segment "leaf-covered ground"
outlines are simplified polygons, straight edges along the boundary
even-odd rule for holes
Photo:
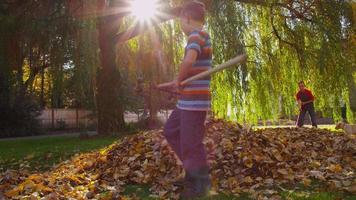
[[[248,132],[236,124],[219,121],[212,121],[207,124],[205,145],[208,151],[214,190],[211,194],[222,193],[234,195],[248,194],[251,199],[282,199],[290,188],[311,187],[316,191],[329,191],[342,192],[342,197],[352,198],[356,191],[355,169],[356,165],[356,140],[354,136],[317,129],[298,129],[292,128],[259,130]],[[0,176],[0,198],[23,199],[133,199],[140,198],[135,195],[125,193],[128,185],[148,185],[151,198],[178,199],[179,188],[172,187],[172,182],[183,175],[182,167],[175,157],[162,136],[161,131],[150,131],[127,137],[100,151],[78,155],[71,160],[62,163],[51,170],[44,173],[32,173],[24,171],[7,171]]]

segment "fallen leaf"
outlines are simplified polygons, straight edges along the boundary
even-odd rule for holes
[[[31,160],[36,156],[34,155],[36,154],[32,153],[30,154],[29,154],[25,157],[23,158],[26,160]]]
[[[310,186],[312,181],[311,180],[307,178],[303,178],[302,182],[304,186],[308,187],[309,186]]]
[[[342,171],[342,167],[340,165],[336,164],[335,165],[333,164],[329,166],[328,169],[329,170],[332,172],[337,173],[341,172]]]

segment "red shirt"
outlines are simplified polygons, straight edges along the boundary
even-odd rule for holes
[[[315,99],[315,98],[311,91],[307,89],[304,89],[304,91],[300,91],[302,90],[298,91],[298,93],[296,95],[296,99],[302,101],[300,102],[305,102],[310,101]],[[302,107],[304,107],[303,105]]]

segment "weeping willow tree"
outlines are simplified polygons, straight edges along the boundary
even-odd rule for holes
[[[353,47],[354,43],[354,26],[355,20],[354,13],[355,4],[349,1],[303,1],[299,0],[287,1],[237,0],[229,0],[217,1],[205,0],[209,12],[208,16],[207,27],[212,37],[214,52],[214,64],[221,63],[238,54],[245,52],[250,56],[247,63],[236,68],[214,75],[212,84],[213,110],[216,116],[238,121],[253,121],[271,119],[288,118],[296,114],[297,110],[295,99],[298,81],[304,80],[309,88],[313,90],[317,98],[316,107],[326,116],[340,119],[340,104],[345,103],[349,109],[348,117],[353,119],[353,102],[355,79],[355,57],[356,53]],[[162,30],[171,30],[162,32],[162,41],[164,45],[170,44],[163,48],[166,54],[177,56],[169,61],[177,68],[182,58],[181,50],[184,44],[184,39],[175,42],[175,37],[183,35],[173,33],[168,22],[160,26]],[[183,3],[183,1],[170,1],[171,5],[175,6]],[[152,47],[149,40],[145,44]],[[172,44],[176,45],[173,51]],[[130,50],[134,46],[128,46]]]
[[[213,106],[216,116],[243,121],[256,121],[260,119],[274,119],[291,116],[296,113],[296,108],[294,96],[297,90],[297,84],[298,80],[304,80],[314,92],[317,98],[316,107],[326,115],[340,119],[340,101],[344,101],[350,109],[351,86],[355,84],[353,75],[355,71],[355,49],[352,49],[352,41],[354,26],[354,21],[350,2],[344,1],[289,1],[285,2],[275,1],[238,1],[226,0],[224,1],[208,1],[210,16],[208,22],[208,26],[212,36],[214,51],[214,63],[221,63],[236,54],[245,51],[249,56],[248,63],[236,69],[217,74],[213,78]],[[352,112],[349,112],[349,118],[352,118]]]

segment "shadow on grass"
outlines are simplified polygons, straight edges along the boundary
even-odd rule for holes
[[[304,187],[297,190],[283,190],[285,191],[280,190],[279,193],[281,199],[286,200],[356,200],[356,195],[349,194],[340,192],[312,191],[314,188],[308,188]],[[125,187],[123,195],[133,196],[143,200],[157,200],[158,198],[153,196],[149,190],[149,185],[130,185]],[[251,200],[248,194],[242,194],[238,196],[223,194],[216,195],[210,196],[203,198],[195,198],[195,200]]]
[[[149,190],[149,186],[147,185],[137,186],[139,185],[130,185],[126,187],[123,194],[125,195],[138,197],[139,199],[146,200],[158,200],[159,198],[153,196]],[[231,195],[219,194],[217,195],[212,195],[207,197],[201,198],[195,198],[195,200],[250,200],[250,199],[247,194],[240,195],[239,197],[233,196]]]
[[[113,136],[107,137],[98,137],[86,139],[79,138],[77,135],[66,135],[64,136],[52,136],[37,138],[25,138],[21,139],[0,141],[0,172],[9,169],[24,169],[43,171],[48,170],[57,164],[69,159],[75,154],[88,152],[102,148],[111,144],[119,139],[120,137]]]

